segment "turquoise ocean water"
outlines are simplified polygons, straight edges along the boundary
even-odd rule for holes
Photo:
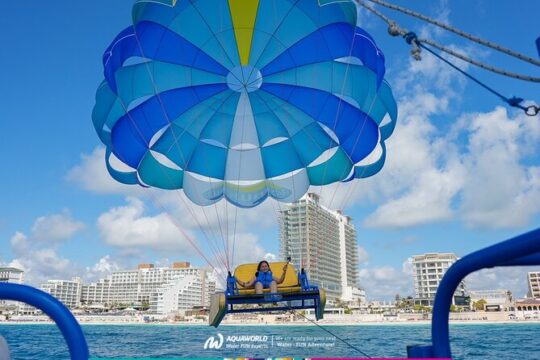
[[[129,326],[94,325],[82,326],[93,358],[126,358],[231,357],[366,357],[406,357],[406,345],[426,343],[430,337],[430,325],[376,325],[340,326],[324,326],[330,331],[361,351],[355,350],[316,326],[222,326],[216,329],[205,326],[167,326],[151,325]],[[540,324],[511,324],[451,325],[452,350],[455,359],[520,359],[540,359]],[[54,325],[0,325],[0,334],[9,342],[13,360],[69,359],[67,348],[59,331]],[[211,336],[214,341],[214,348],[208,343]]]

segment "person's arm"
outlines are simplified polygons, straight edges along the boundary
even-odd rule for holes
[[[284,265],[282,275],[280,278],[281,279],[275,279],[277,284],[280,284],[284,282],[286,275],[286,274],[288,267],[288,262]]]
[[[247,282],[241,281],[238,278],[237,280],[238,284],[245,288],[247,288],[253,286],[255,282],[256,278],[254,277],[253,279]]]

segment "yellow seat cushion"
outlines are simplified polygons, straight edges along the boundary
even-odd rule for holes
[[[284,281],[280,284],[278,284],[278,292],[300,292],[301,288],[299,285],[297,274],[294,265],[288,264],[287,271]],[[235,271],[234,275],[239,282],[249,282],[254,279],[257,269],[258,263],[253,263],[251,264],[243,264],[238,266]],[[283,272],[283,268],[286,262],[274,262],[270,264],[270,269],[274,278],[281,278]],[[255,294],[254,287],[249,288],[245,288],[238,284],[240,294]],[[269,292],[271,289],[264,289],[264,292]]]

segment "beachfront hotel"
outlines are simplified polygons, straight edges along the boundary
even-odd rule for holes
[[[216,280],[212,273],[205,269],[191,267],[189,262],[177,262],[168,267],[156,267],[152,264],[140,264],[137,269],[114,272],[106,278],[85,286],[81,279],[76,277],[71,280],[49,280],[40,286],[40,289],[50,294],[59,300],[70,309],[74,309],[82,307],[102,309],[106,306],[118,307],[127,306],[132,306],[140,308],[149,308],[155,312],[163,314],[196,308],[209,307],[210,297],[216,290]],[[38,311],[29,305],[19,306],[18,313],[34,314]],[[0,273],[3,280],[8,278],[14,281],[22,281],[22,274],[15,278],[12,272],[9,278],[5,271]]]
[[[0,267],[0,282],[5,282],[9,283],[22,284],[24,281],[24,271],[16,268],[10,267]]]
[[[320,204],[318,195],[310,193],[299,200],[291,204],[285,209],[280,211],[280,256],[283,260],[291,256],[291,262],[298,268],[302,267],[307,271],[310,281],[326,290],[329,302],[341,301],[353,304],[365,302],[365,292],[359,288],[358,274],[358,251],[356,231],[350,217],[344,215],[340,212],[328,209]]]
[[[24,280],[24,271],[16,268],[10,267],[0,267],[0,283],[6,283],[23,284]],[[0,300],[0,313],[17,311],[19,307],[19,303],[12,301]]]
[[[187,275],[165,284],[152,293],[150,299],[150,312],[158,314],[185,313],[185,311],[198,307],[209,308],[210,304],[210,296],[216,292],[216,281],[210,277],[203,271],[196,275]]]
[[[152,264],[139,264],[137,269],[116,271],[106,278],[82,287],[81,302],[87,305],[98,304],[105,304],[114,306],[125,305],[140,305],[147,304],[154,312],[163,313],[160,311],[175,311],[200,307],[208,307],[211,295],[215,292],[216,280],[212,273],[205,269],[192,267],[189,262],[177,262],[168,267],[156,267]]]
[[[488,311],[510,311],[514,308],[514,304],[512,294],[509,290],[503,289],[496,289],[494,290],[473,290],[467,291],[470,297],[470,301],[471,305],[478,302],[482,300],[484,301],[483,310]]]
[[[540,299],[540,272],[528,272],[528,276],[529,297],[537,299]]]
[[[110,277],[105,279],[101,279],[88,285],[83,285],[81,292],[81,300],[85,305],[100,304],[110,304],[110,287],[111,281]]]
[[[76,277],[71,280],[49,280],[45,283],[40,286],[40,289],[50,294],[63,303],[63,304],[72,309],[80,307],[81,305],[82,279]]]
[[[421,255],[415,255],[412,259],[413,273],[415,292],[415,304],[426,306],[433,306],[436,292],[444,274],[452,264],[458,260],[457,256],[452,253],[429,253]],[[462,281],[456,290],[455,296],[465,296],[465,285]]]

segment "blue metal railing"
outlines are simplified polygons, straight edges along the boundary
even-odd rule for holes
[[[33,306],[41,310],[49,316],[57,325],[61,331],[67,343],[72,360],[88,360],[89,356],[89,350],[84,335],[80,326],[69,310],[59,301],[49,294],[30,286],[6,283],[0,283],[0,299],[23,302]],[[44,354],[43,358],[47,358]]]
[[[452,265],[445,274],[438,288],[433,309],[432,330],[432,345],[424,346],[412,346],[407,349],[409,358],[420,357],[443,358],[451,358],[451,351],[449,339],[449,314],[453,296],[460,282],[468,275],[481,269],[502,266],[515,266],[540,265],[540,228],[511,239],[472,253],[462,258]]]

